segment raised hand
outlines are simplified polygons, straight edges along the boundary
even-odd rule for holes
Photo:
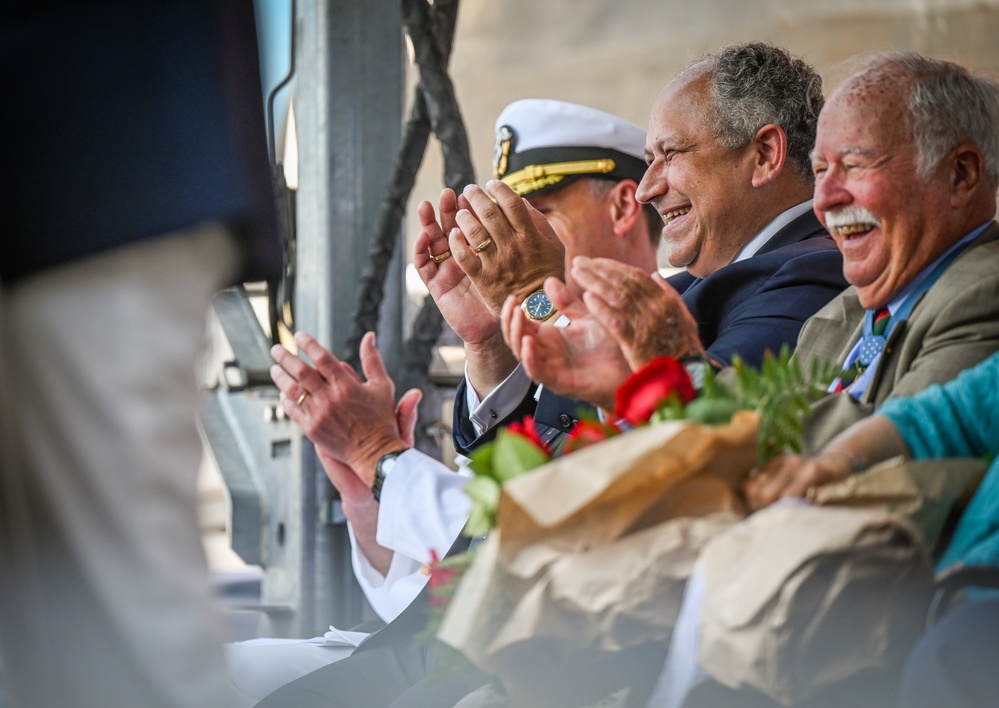
[[[588,311],[617,341],[632,370],[638,370],[655,357],[666,355],[679,359],[690,356],[704,356],[705,352],[699,338],[697,325],[679,294],[657,272],[651,276],[638,269],[607,258],[592,259],[580,256],[574,259],[571,268],[572,279],[584,290],[583,301]]]
[[[504,337],[509,347],[520,360],[531,378],[542,383],[557,393],[582,399],[608,410],[613,410],[617,388],[630,375],[631,370],[617,342],[603,326],[589,314],[581,301],[559,279],[551,278],[544,282],[545,291],[558,311],[570,318],[571,322],[567,327],[556,327],[547,322],[541,323],[531,320],[524,315],[516,298],[512,296],[504,303],[501,319]]]
[[[466,370],[469,383],[481,399],[503,381],[516,366],[516,361],[502,339],[498,314],[488,307],[476,288],[453,256],[445,233],[455,229],[455,215],[459,207],[467,209],[468,205],[463,197],[459,200],[449,188],[442,192],[439,204],[440,222],[438,222],[431,203],[424,201],[418,206],[418,214],[422,228],[415,244],[414,263],[420,276],[450,327],[464,341],[466,356]]]
[[[453,190],[445,189],[441,194],[439,205],[440,223],[430,202],[424,201],[418,205],[417,212],[422,229],[414,245],[414,265],[449,326],[466,343],[479,343],[498,336],[500,331],[498,314],[488,307],[468,277],[450,253],[447,235],[456,225],[454,218],[457,211],[457,200]]]
[[[271,368],[271,377],[280,390],[280,400],[287,413],[322,452],[351,468],[369,490],[374,480],[374,464],[384,454],[407,447],[397,419],[394,398],[394,384],[385,370],[383,362],[375,346],[374,333],[365,334],[360,347],[360,359],[366,380],[362,381],[349,365],[340,361],[308,334],[299,331],[295,339],[303,352],[315,363],[313,367],[279,346],[272,347],[271,353],[277,364]]]
[[[512,294],[519,300],[540,287],[548,276],[564,280],[564,247],[543,215],[501,181],[493,180],[486,184],[486,191],[475,185],[469,185],[462,191],[468,207],[458,210],[454,217],[459,228],[450,230],[448,238],[453,257],[471,280],[484,301],[495,314],[499,313],[506,298]]]

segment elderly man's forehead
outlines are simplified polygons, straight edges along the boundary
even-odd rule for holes
[[[886,63],[874,65],[862,70],[845,80],[834,92],[829,102],[842,102],[869,105],[872,109],[889,110],[903,110],[912,89],[912,78],[901,67]]]
[[[858,143],[838,145],[836,149],[839,153],[862,152],[871,147],[870,141],[894,143],[911,139],[907,117],[907,106],[912,84],[903,74],[886,70],[862,72],[850,78],[836,89],[823,108],[819,117],[817,143],[831,133],[838,133],[840,138],[849,140],[851,134],[857,139]]]

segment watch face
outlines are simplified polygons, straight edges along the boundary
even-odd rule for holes
[[[553,311],[553,305],[550,300],[544,292],[533,292],[526,300],[524,304],[524,310],[532,319],[541,320],[545,319],[551,315]]]

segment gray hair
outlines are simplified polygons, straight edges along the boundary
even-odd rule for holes
[[[737,148],[749,143],[763,125],[774,124],[780,126],[787,137],[790,163],[807,183],[813,182],[810,154],[815,142],[818,116],[823,105],[822,80],[813,67],[783,49],[766,43],[757,42],[723,47],[693,62],[681,74],[705,74],[709,76],[713,106],[711,120],[714,134],[727,148]]]
[[[932,172],[952,149],[963,143],[971,143],[982,153],[988,180],[994,191],[999,185],[999,84],[995,79],[975,75],[965,67],[953,62],[929,58],[914,52],[892,52],[875,55],[866,71],[900,76],[910,84],[905,121],[917,149],[917,177],[928,180]]]

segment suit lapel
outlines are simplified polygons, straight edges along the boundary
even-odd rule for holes
[[[686,271],[684,271],[669,277],[667,281],[677,292],[683,295],[700,280]]]
[[[806,364],[814,358],[836,365],[841,365],[861,336],[864,312],[854,290],[850,288],[828,306],[808,320],[802,330],[795,352],[796,357]]]
[[[933,289],[946,294],[954,289],[962,289],[964,284],[959,282],[953,283],[949,280],[945,271],[929,290],[921,295],[914,305],[907,320],[898,322],[892,329],[877,367],[861,400],[865,403],[880,405],[887,397],[896,380],[896,373],[900,364],[899,353],[910,320],[919,317],[919,307]],[[970,243],[947,270],[967,257],[973,257],[975,247],[999,239],[999,226],[993,222],[985,231]],[[889,389],[882,397],[877,395],[886,381]]]
[[[884,381],[895,382],[895,373],[899,364],[899,359],[895,352],[904,338],[904,334],[907,328],[907,322],[902,320],[893,329],[885,343],[884,349],[869,383],[861,398],[861,402],[876,405],[880,405],[881,400],[877,395]]]
[[[827,235],[826,231],[811,209],[810,210],[794,219],[783,227],[760,248],[759,254],[769,253],[779,248],[791,245],[818,235]]]

